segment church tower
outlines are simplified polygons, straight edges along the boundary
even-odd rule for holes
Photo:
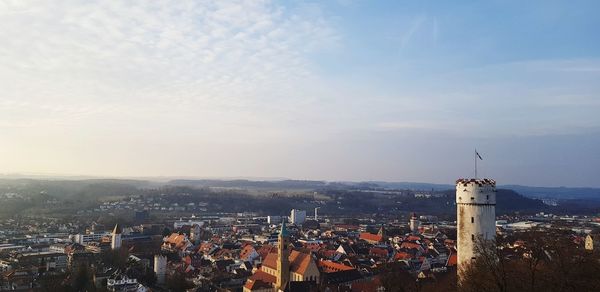
[[[285,290],[287,284],[288,284],[290,276],[289,250],[289,234],[283,221],[281,228],[278,238],[278,254],[277,263],[276,286],[276,291]]]
[[[112,250],[116,250],[121,248],[122,238],[121,240],[122,230],[119,224],[117,223],[114,228],[112,233],[111,248]]]
[[[381,224],[381,226],[377,234],[378,235],[382,237],[382,239],[384,239],[386,234],[384,233],[386,233],[384,228],[384,224]]]

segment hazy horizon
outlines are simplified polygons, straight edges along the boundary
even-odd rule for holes
[[[473,176],[474,147],[482,154],[478,176],[495,178],[499,183],[538,186],[600,187],[600,40],[598,36],[600,1],[533,1],[424,3],[420,2],[343,0],[324,2],[296,1],[155,1],[133,2],[110,1],[0,1],[0,37],[5,40],[0,49],[0,174],[37,173],[111,177],[267,177],[336,181],[370,181],[452,183],[458,178]]]

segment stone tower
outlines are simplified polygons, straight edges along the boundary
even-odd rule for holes
[[[165,282],[166,274],[167,258],[160,254],[158,254],[154,256],[154,269],[153,269],[156,275],[158,284],[164,284]]]
[[[409,223],[410,227],[411,233],[416,234],[418,234],[420,225],[420,222],[416,214],[417,213],[412,213],[411,216]]]
[[[276,286],[276,291],[284,290],[289,281],[290,275],[289,250],[289,233],[285,226],[285,222],[283,222],[281,228],[278,238],[278,254],[277,263]]]
[[[490,179],[459,179],[456,183],[457,224],[457,244],[458,268],[459,272],[464,269],[465,265],[477,257],[474,248],[477,239],[481,238],[485,240],[495,240],[496,231],[495,226],[496,185],[495,181]]]
[[[121,239],[122,233],[122,229],[118,223],[117,223],[114,228],[112,234],[111,245],[111,249],[116,250],[121,248],[122,238]]]
[[[199,225],[198,224],[194,224],[190,229],[190,238],[191,242],[195,245],[199,244],[201,235],[201,229]]]
[[[385,232],[384,224],[381,224],[381,226],[379,230],[378,231],[377,235],[381,236],[384,239],[386,235],[386,230]]]

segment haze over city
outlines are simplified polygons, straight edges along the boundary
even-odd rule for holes
[[[358,181],[373,180],[453,183],[456,178],[472,176],[474,147],[482,154],[479,173],[503,184],[600,187],[600,81],[600,40],[598,36],[600,1],[415,2],[411,1],[140,1],[0,1],[0,137],[0,172],[139,177],[143,176],[222,177],[282,177],[301,179]]]

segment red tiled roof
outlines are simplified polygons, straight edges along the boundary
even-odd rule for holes
[[[422,246],[416,243],[410,242],[403,242],[400,247],[400,248],[413,249],[422,249]]]
[[[398,261],[399,260],[407,260],[412,259],[412,255],[408,253],[404,252],[397,252],[394,257],[394,260]]]
[[[330,261],[324,261],[322,260],[318,262],[318,266],[322,268],[322,269],[325,273],[336,272],[341,271],[352,270],[355,268],[347,266],[343,264]]]
[[[308,254],[292,250],[289,256],[290,267],[290,271],[301,274],[304,274],[312,259],[309,253]],[[269,253],[263,261],[263,266],[273,269],[277,269],[277,261],[278,253]]]
[[[334,250],[321,250],[318,252],[322,255],[321,256],[329,258],[334,256],[332,255],[335,255],[336,251]]]
[[[264,261],[268,255],[269,254],[277,251],[275,246],[267,244],[265,244],[258,249],[257,252]]]
[[[387,249],[375,247],[374,247],[369,250],[369,254],[376,255],[382,257],[387,257],[389,253]]]
[[[186,236],[183,234],[176,233],[172,233],[165,241],[165,242],[173,247],[177,248],[181,248],[185,247],[187,240],[186,241]]]
[[[262,289],[271,288],[272,284],[276,282],[276,277],[265,272],[261,270],[257,270],[253,275],[249,277],[244,287],[251,290],[258,290]]]
[[[360,239],[372,242],[380,242],[383,240],[383,236],[380,235],[363,232],[364,233],[360,233]]]
[[[241,250],[240,254],[240,258],[244,260],[247,260],[250,255],[255,251],[254,247],[251,245],[247,245]]]

